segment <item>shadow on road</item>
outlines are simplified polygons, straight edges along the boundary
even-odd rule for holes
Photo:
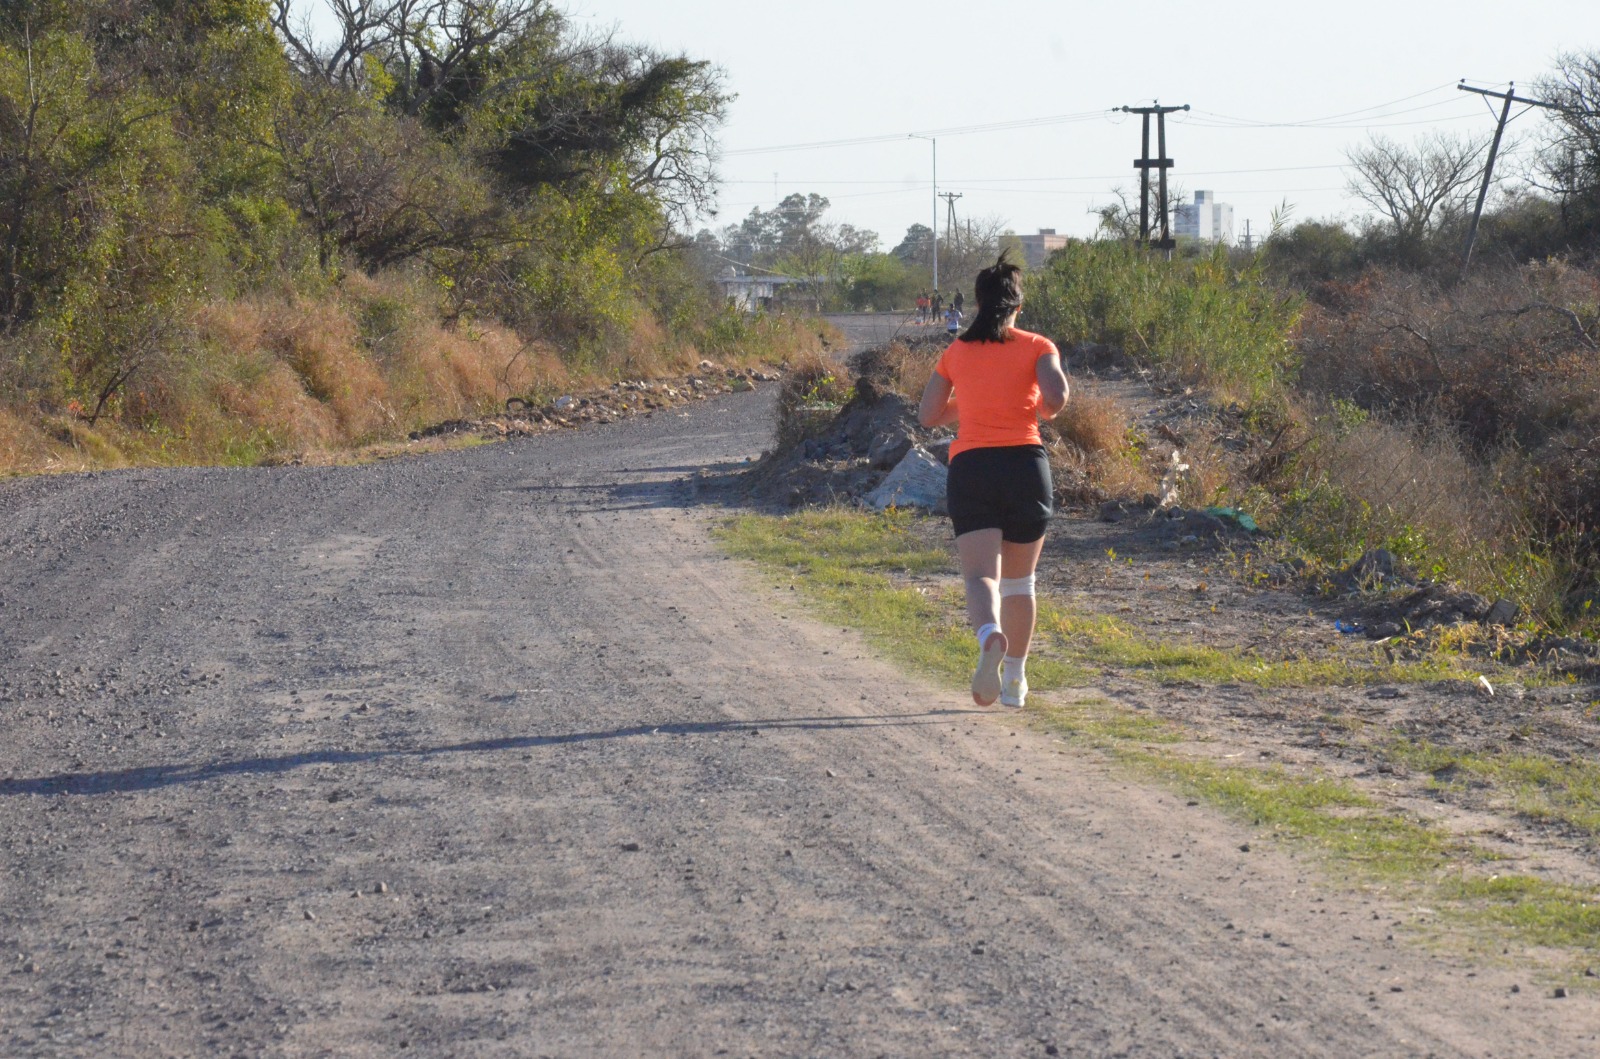
[[[670,723],[659,725],[642,725],[605,731],[500,738],[436,747],[344,751],[329,750],[201,764],[160,765],[129,769],[68,773],[0,781],[0,796],[38,795],[58,796],[140,792],[240,775],[277,774],[316,764],[356,764],[406,757],[422,759],[444,754],[531,749],[598,740],[660,735],[706,735],[763,729],[818,730],[918,726],[946,723],[940,718],[993,712],[969,709],[948,709],[901,715],[817,717]]]

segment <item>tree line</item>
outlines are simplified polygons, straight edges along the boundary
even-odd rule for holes
[[[1354,224],[1332,220],[1307,221],[1282,231],[1266,245],[1273,270],[1303,287],[1351,279],[1370,266],[1395,267],[1417,272],[1447,274],[1460,268],[1464,242],[1482,182],[1491,136],[1431,132],[1408,144],[1379,134],[1345,153],[1351,170],[1347,189],[1372,212]],[[1509,266],[1552,257],[1585,264],[1600,256],[1600,52],[1568,52],[1557,56],[1554,69],[1534,82],[1527,92],[1550,106],[1535,113],[1543,119],[1520,139],[1514,122],[1496,171],[1495,194],[1484,214],[1477,252],[1491,265]]]
[[[920,293],[932,290],[933,232],[926,224],[911,224],[899,243],[885,252],[879,233],[825,219],[831,202],[822,194],[791,192],[769,211],[756,207],[740,221],[717,230],[702,227],[693,240],[701,268],[710,275],[749,272],[789,278],[799,300],[825,310],[909,310]],[[940,285],[948,292],[969,288],[977,270],[991,263],[1011,236],[999,218],[987,217],[963,222],[939,235],[938,250]]]
[[[321,0],[320,20],[286,0],[18,0],[0,7],[0,399],[85,402],[103,412],[129,380],[163,359],[184,356],[184,324],[196,304],[286,289],[315,293],[350,271],[410,270],[424,278],[446,320],[496,319],[584,358],[646,317],[668,328],[690,325],[716,305],[686,254],[688,221],[708,206],[714,191],[715,137],[732,98],[720,69],[705,61],[577,29],[545,0]]]

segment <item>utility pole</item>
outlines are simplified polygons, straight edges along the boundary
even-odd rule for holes
[[[1169,259],[1175,244],[1169,233],[1168,183],[1167,170],[1173,167],[1174,161],[1166,156],[1165,129],[1165,117],[1168,113],[1190,110],[1188,105],[1162,107],[1157,100],[1153,107],[1120,107],[1122,112],[1142,115],[1142,156],[1134,161],[1135,168],[1139,170],[1141,179],[1140,224],[1140,242],[1148,247],[1163,250]],[[1150,188],[1149,172],[1153,167],[1159,171],[1158,207],[1160,212],[1160,240],[1150,240],[1149,206]],[[1153,114],[1157,118],[1158,138],[1158,157],[1150,157],[1150,119]]]
[[[909,133],[907,138],[916,138],[928,140],[932,146],[932,229],[931,233],[932,245],[932,267],[933,289],[938,291],[938,240],[937,235],[938,213],[937,168],[937,141],[935,137]]]
[[[1244,249],[1248,252],[1253,251],[1254,247],[1253,239],[1251,231],[1251,221],[1247,218],[1245,221],[1245,232],[1242,240]]]
[[[1457,85],[1459,90],[1475,93],[1488,97],[1503,99],[1503,104],[1489,151],[1483,180],[1476,203],[1464,249],[1461,275],[1464,280],[1470,267],[1479,224],[1492,178],[1494,167],[1504,131],[1510,119],[1510,110],[1513,102],[1555,110],[1563,110],[1559,106],[1545,102],[1516,96],[1514,90],[1514,82],[1510,83],[1506,92],[1502,93],[1467,86],[1463,81]]]
[[[955,201],[965,196],[961,193],[941,193],[939,197],[945,199],[947,203],[947,221],[946,225],[947,241],[953,240],[956,226]]]

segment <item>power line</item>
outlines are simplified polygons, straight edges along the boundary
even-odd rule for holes
[[[912,134],[920,137],[955,136],[1088,121],[1105,117],[1102,110],[1069,114],[924,130]],[[866,145],[897,141],[907,137],[903,132],[842,139],[735,149],[722,152],[723,157]]]
[[[993,194],[1044,196],[1057,197],[1098,198],[1110,193],[1108,189],[1048,189],[986,186],[975,190]],[[1300,194],[1345,191],[1346,185],[1313,187],[1221,187],[1213,190],[1232,195],[1261,195]],[[924,194],[926,189],[922,187],[909,187],[894,190],[837,195],[832,198],[843,199],[897,195]],[[719,203],[720,209],[725,210],[765,206],[769,199]],[[950,186],[965,186],[958,182],[950,182]]]
[[[1246,124],[1188,119],[1178,123],[1186,126],[1227,130],[1250,131],[1261,129],[1300,129],[1316,131],[1392,128],[1426,125],[1435,125],[1472,119],[1475,114],[1453,114],[1448,116],[1402,121],[1374,121],[1319,125],[1309,125],[1290,123],[1280,123]]]
[[[1454,83],[1446,83],[1400,98],[1362,108],[1319,117],[1286,121],[1269,121],[1226,115],[1214,112],[1198,111],[1180,122],[1204,127],[1267,128],[1339,128],[1382,127],[1382,120],[1449,104],[1453,98],[1387,114],[1377,114],[1369,119],[1355,116],[1386,109],[1450,87]],[[1109,119],[1119,111],[1090,110],[1080,112],[922,130],[920,134],[930,136],[957,136]],[[897,141],[905,138],[903,131],[856,137],[732,149],[722,153],[724,157],[867,145]],[[1427,122],[1403,122],[1394,124],[1418,124]]]
[[[1072,176],[1012,177],[953,179],[946,182],[966,186],[1014,183],[1036,183],[1116,180],[1124,177],[1124,173]],[[1191,176],[1232,175],[1341,169],[1352,168],[1349,163],[1331,163],[1318,165],[1189,171]],[[902,179],[843,180],[839,179],[798,179],[791,182],[797,186],[845,185],[850,186],[875,185],[898,185],[908,187],[921,187],[917,181]],[[720,180],[721,185],[738,185],[767,184],[767,180],[747,179]]]
[[[1449,87],[1448,83],[1408,97],[1375,106],[1324,117],[1291,121],[1266,121],[1258,119],[1243,118],[1207,111],[1198,111],[1194,113],[1209,122],[1225,122],[1239,127],[1279,128],[1292,127],[1340,128],[1349,127],[1361,127],[1380,120],[1440,107],[1456,102],[1458,97],[1450,97],[1422,105],[1388,113],[1359,117],[1355,116],[1379,110]],[[1200,124],[1194,119],[1185,119],[1184,124]]]

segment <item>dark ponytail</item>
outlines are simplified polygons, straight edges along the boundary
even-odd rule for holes
[[[975,281],[975,293],[978,309],[970,325],[960,336],[962,341],[1004,343],[1009,337],[1008,319],[1022,304],[1021,268],[1009,259],[1009,248],[1005,248],[993,266],[979,271]]]

